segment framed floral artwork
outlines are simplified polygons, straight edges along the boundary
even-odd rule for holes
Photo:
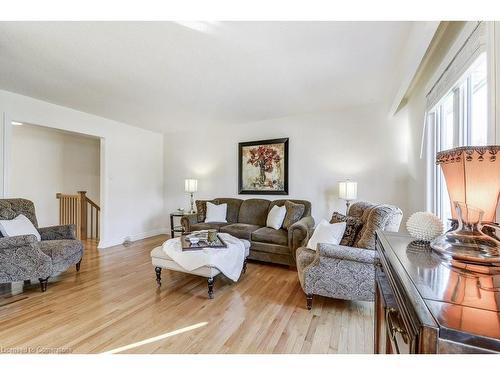
[[[239,185],[239,194],[255,194],[284,195],[288,195],[288,150],[289,138],[276,139],[239,143],[239,167],[238,171]]]

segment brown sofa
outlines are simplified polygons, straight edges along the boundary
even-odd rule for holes
[[[215,204],[228,204],[226,217],[227,223],[204,223],[206,201],[196,201],[197,215],[187,215],[181,218],[181,222],[185,232],[210,229],[216,229],[224,233],[228,233],[238,238],[249,240],[251,244],[249,259],[281,264],[295,266],[295,253],[297,248],[305,245],[314,226],[314,220],[311,215],[311,203],[303,200],[289,200],[291,202],[304,205],[305,209],[301,218],[287,229],[282,228],[278,230],[266,227],[267,214],[274,205],[283,206],[287,200],[282,199],[272,201],[264,199],[249,199],[245,200],[233,198],[218,198],[207,201]]]

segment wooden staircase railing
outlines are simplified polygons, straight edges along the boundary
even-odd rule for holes
[[[86,196],[86,191],[78,191],[78,194],[71,195],[67,194],[57,193],[56,197],[59,201],[59,223],[62,225],[69,224],[73,224],[76,226],[77,238],[82,240],[91,239],[100,239],[99,225],[100,213],[100,208],[96,203]]]

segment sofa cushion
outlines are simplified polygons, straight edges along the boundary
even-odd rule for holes
[[[298,204],[291,201],[286,201],[285,204],[286,210],[286,214],[285,218],[283,222],[283,229],[288,230],[291,225],[298,221],[302,218],[305,211],[305,206],[302,204]]]
[[[196,223],[190,225],[190,230],[192,231],[196,231],[212,229],[220,230],[220,227],[227,225],[227,223]]]
[[[262,242],[280,245],[287,246],[288,244],[288,232],[282,229],[277,230],[272,228],[266,227],[258,229],[252,233],[251,238],[253,241]]]
[[[253,232],[260,228],[260,226],[251,224],[235,223],[236,224],[231,224],[220,227],[220,232],[231,234],[233,236],[242,239],[250,240],[252,232]]]
[[[290,248],[287,246],[280,245],[269,243],[255,241],[251,241],[251,249],[253,252],[268,253],[272,254],[285,255],[285,256],[290,257]]]
[[[217,204],[227,204],[227,208],[226,219],[228,223],[236,223],[238,222],[238,218],[240,207],[243,201],[243,200],[235,198],[216,198]]]
[[[344,234],[340,243],[340,245],[347,246],[353,246],[358,232],[360,231],[364,223],[358,218],[350,216],[346,216],[338,212],[334,212],[330,221],[330,223],[346,222],[346,228]]]
[[[270,203],[270,200],[260,199],[249,199],[244,201],[243,201],[240,207],[238,219],[238,223],[257,225],[257,226],[262,227],[266,225],[267,216]]]

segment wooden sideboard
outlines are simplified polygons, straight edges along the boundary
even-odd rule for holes
[[[415,245],[410,237],[402,234],[377,231],[376,247],[380,261],[376,265],[374,344],[375,353],[500,353],[500,275],[491,275],[468,273],[451,267],[428,247]]]

